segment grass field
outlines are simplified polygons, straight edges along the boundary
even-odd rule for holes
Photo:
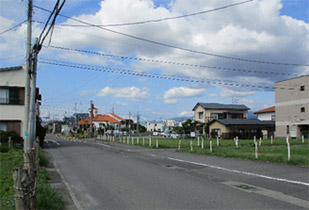
[[[9,151],[4,153],[0,153],[0,161],[1,165],[0,170],[0,209],[7,210],[11,210],[15,209],[14,193],[13,184],[14,186],[13,177],[13,169],[19,167],[23,166],[23,149],[10,149]],[[64,209],[65,205],[64,201],[62,199],[54,189],[52,189],[48,183],[49,177],[47,172],[44,167],[40,167],[40,177],[38,182],[36,191],[37,197],[37,205],[38,209]],[[42,152],[40,154],[40,166],[46,166],[48,161]]]
[[[181,148],[182,149],[178,150],[179,141],[178,139],[162,138],[158,138],[152,137],[151,142],[151,146],[149,146],[149,137],[144,137],[144,146],[143,143],[143,137],[139,138],[139,142],[138,146],[156,148],[156,140],[158,140],[158,148],[171,148],[176,150],[180,152],[198,153],[198,154],[218,156],[252,160],[256,160],[255,155],[255,147],[253,139],[251,140],[239,140],[237,149],[234,140],[220,140],[218,147],[216,139],[212,139],[212,152],[210,152],[210,140],[204,140],[204,149],[201,148],[202,144],[202,139],[198,147],[198,141],[195,139],[181,139]],[[291,157],[289,162],[288,159],[288,150],[286,140],[284,139],[276,140],[278,139],[273,140],[273,145],[270,139],[266,139],[261,141],[261,146],[258,147],[258,160],[267,162],[280,163],[303,166],[309,167],[309,140],[305,139],[303,144],[301,139],[294,139],[289,141],[291,146]],[[135,136],[134,140],[134,145],[137,145],[137,139]],[[129,144],[132,145],[132,136],[129,139]],[[120,143],[120,139],[116,137],[115,142]],[[192,142],[193,151],[191,151],[190,142],[191,140]],[[259,145],[260,141],[261,140],[257,139],[257,144]],[[127,144],[127,137],[125,137],[125,144]],[[122,137],[121,143],[123,143],[123,139]]]

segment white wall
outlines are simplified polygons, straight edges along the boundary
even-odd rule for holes
[[[271,121],[272,120],[271,116],[276,114],[274,113],[276,112],[270,112],[268,113],[264,113],[258,114],[258,119],[262,121]]]

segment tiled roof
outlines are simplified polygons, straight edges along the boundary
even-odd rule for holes
[[[110,113],[109,115],[115,118],[120,121],[126,121],[124,119],[113,113]]]
[[[211,123],[216,121],[222,124],[229,126],[237,125],[238,126],[275,126],[275,122],[271,121],[263,121],[256,119],[216,119],[211,122]]]
[[[261,110],[259,110],[253,113],[255,114],[266,113],[271,112],[275,112],[275,106],[271,106],[273,107],[266,108]]]
[[[93,119],[93,121],[99,121],[108,122],[115,123],[119,123],[120,121],[108,115],[96,115]]]
[[[80,120],[78,124],[83,125],[89,124],[90,122],[90,118],[89,117],[87,118],[83,119],[85,120]]]
[[[211,103],[199,103],[201,102],[197,103],[193,109],[193,112],[197,107],[198,105],[202,106],[205,109],[215,109],[219,110],[223,109],[234,110],[249,110],[250,108],[246,107],[248,106],[237,104],[227,104]]]

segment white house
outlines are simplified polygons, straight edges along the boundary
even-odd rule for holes
[[[269,107],[255,112],[253,113],[258,115],[258,119],[262,121],[275,121],[275,106],[271,106],[273,107]]]
[[[164,123],[160,122],[147,122],[146,126],[147,132],[152,132],[156,131],[160,132],[164,130],[163,129]]]

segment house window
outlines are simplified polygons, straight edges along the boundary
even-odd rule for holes
[[[0,88],[0,104],[21,105],[24,105],[24,88],[18,87],[4,87]]]
[[[0,89],[0,103],[3,104],[9,104],[9,89]]]
[[[275,115],[271,115],[271,120],[275,120]]]
[[[287,125],[286,130],[287,134],[289,134],[289,125]]]
[[[203,112],[198,112],[198,115],[199,119],[203,119]]]
[[[300,86],[300,91],[305,91],[305,86]]]
[[[303,112],[305,112],[305,107],[301,107],[300,111]]]

